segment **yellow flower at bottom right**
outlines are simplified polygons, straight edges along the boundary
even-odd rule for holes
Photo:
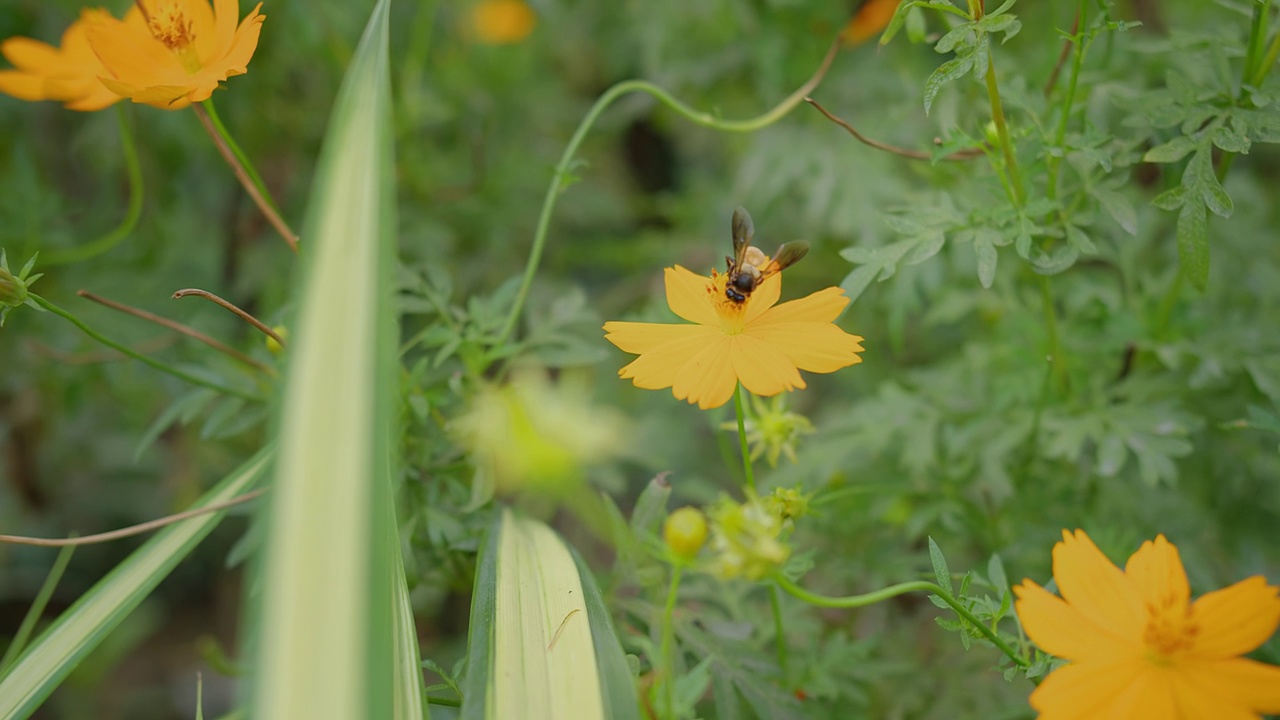
[[[1257,575],[1191,601],[1188,582],[1177,548],[1162,535],[1143,544],[1129,559],[1123,571],[1114,565],[1081,530],[1066,532],[1053,551],[1053,571],[1061,597],[1052,594],[1029,579],[1014,588],[1018,616],[1027,635],[1043,650],[1069,662],[1051,673],[1029,698],[1042,720],[1193,720],[1249,720],[1280,711],[1280,668],[1240,657],[1265,643],[1280,623],[1280,597],[1276,588]]]

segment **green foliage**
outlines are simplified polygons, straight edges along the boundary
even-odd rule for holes
[[[376,376],[391,401],[376,421],[400,426],[374,453],[395,484],[395,511],[378,515],[377,564],[405,585],[378,587],[401,601],[399,643],[422,637],[427,699],[444,718],[481,684],[483,599],[466,610],[505,502],[557,525],[585,579],[599,585],[592,631],[607,627],[630,655],[608,671],[635,683],[645,712],[667,718],[1022,717],[1033,684],[1059,665],[1022,634],[1011,587],[1024,577],[1049,582],[1051,548],[1063,528],[1084,528],[1116,559],[1161,532],[1178,544],[1196,595],[1256,573],[1279,578],[1280,349],[1271,330],[1280,295],[1274,193],[1280,125],[1280,9],[1270,2],[1057,3],[902,1],[875,49],[845,48],[816,87],[805,87],[846,18],[840,3],[717,0],[673,5],[538,3],[534,34],[511,45],[483,45],[472,28],[474,3],[394,3],[388,12],[390,115],[382,140],[395,136],[394,185],[371,199],[352,173],[324,210],[396,205],[396,270],[371,289],[355,257],[338,254],[325,287],[306,297],[292,283],[329,219],[303,234],[301,264],[246,196],[190,114],[124,104],[118,113],[76,113],[0,97],[0,247],[12,258],[41,257],[14,275],[0,254],[0,285],[14,277],[0,332],[0,530],[35,535],[128,526],[184,507],[281,432],[271,418],[302,342],[273,357],[258,333],[213,304],[168,298],[181,287],[214,290],[274,326],[333,305],[308,322],[331,331],[321,358],[372,340],[344,312],[388,290],[398,306],[372,313],[398,325],[398,360]],[[803,238],[813,251],[784,275],[784,301],[838,284],[853,301],[839,325],[865,338],[864,363],[831,375],[804,374],[808,388],[786,398],[799,431],[755,473],[763,498],[776,486],[811,495],[809,516],[787,519],[785,579],[824,597],[856,597],[905,583],[912,589],[868,603],[825,607],[779,592],[775,575],[756,582],[716,578],[714,548],[688,561],[671,556],[659,534],[671,506],[744,506],[733,410],[703,412],[616,378],[624,359],[600,338],[605,319],[677,322],[664,301],[661,268],[676,264],[706,273],[729,251],[728,214],[739,203],[751,209],[762,248]],[[368,9],[360,4],[267,3],[262,42],[246,73],[216,94],[223,121],[291,223],[317,200],[318,148]],[[72,642],[27,654],[57,667],[27,699],[49,692],[49,713],[161,717],[103,689],[129,674],[58,684],[111,625],[134,622],[146,656],[190,643],[189,627],[210,627],[235,605],[239,561],[260,555],[266,526],[183,543],[164,562],[192,553],[154,593],[169,565],[139,575],[128,597]],[[631,420],[623,448],[569,475],[592,482],[552,496],[532,488],[491,501],[496,485],[458,433],[481,394],[534,371],[567,403],[581,394]],[[102,599],[95,580],[150,556],[152,546],[78,550],[50,608],[81,602],[45,636],[56,637]],[[11,638],[54,559],[50,552],[0,546],[0,609],[0,644]],[[0,34],[56,39],[81,4],[25,1],[0,9]],[[75,296],[80,288],[176,320],[240,350],[260,368]],[[173,621],[159,632],[123,611],[147,594]],[[885,150],[860,144],[801,101],[806,94]],[[535,438],[515,449],[517,467],[547,467],[548,449]],[[295,507],[336,497],[297,477]],[[316,398],[354,387],[337,379],[307,392]],[[206,716],[232,711],[205,692]],[[1274,639],[1258,657],[1280,657]]]

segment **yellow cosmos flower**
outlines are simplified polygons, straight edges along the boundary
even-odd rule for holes
[[[89,28],[89,42],[109,73],[101,81],[111,90],[134,101],[165,109],[176,109],[208,99],[221,81],[246,72],[248,63],[256,49],[264,16],[259,13],[261,2],[237,26],[238,0],[214,0],[213,6],[206,0],[138,0],[124,21],[107,18]]]
[[[862,338],[843,331],[832,323],[849,301],[840,288],[828,288],[801,299],[775,305],[780,297],[781,273],[770,275],[741,304],[729,300],[724,293],[728,275],[700,276],[680,266],[665,269],[666,298],[672,311],[693,325],[626,322],[605,323],[606,339],[624,351],[641,356],[618,372],[645,390],[671,387],[674,396],[705,409],[719,407],[731,398],[738,382],[757,396],[769,396],[806,386],[798,370],[826,373],[861,362]]]
[[[1187,578],[1176,547],[1161,535],[1143,544],[1130,558],[1123,571],[1111,563],[1082,530],[1066,532],[1053,551],[1053,568],[1061,599],[1028,579],[1015,588],[1018,616],[1027,634],[1041,649],[1070,662],[1052,673],[1029,698],[1042,720],[1113,718],[1131,720],[1166,720],[1198,718],[1245,720],[1280,711],[1280,668],[1239,657],[1263,644],[1280,624],[1280,596],[1258,575],[1191,601]]]
[[[34,39],[19,37],[6,39],[0,45],[0,52],[16,69],[0,71],[0,92],[28,101],[52,100],[62,102],[69,110],[94,111],[104,109],[119,100],[120,96],[103,85],[99,78],[107,73],[88,42],[88,29],[90,25],[111,17],[105,10],[85,9],[78,20],[71,24],[64,33],[59,48]]]
[[[527,3],[522,0],[482,0],[471,9],[472,32],[479,43],[494,45],[517,43],[531,34],[536,24],[536,16]]]

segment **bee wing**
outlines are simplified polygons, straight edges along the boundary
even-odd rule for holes
[[[734,267],[742,267],[746,251],[751,245],[754,234],[754,227],[752,219],[748,211],[739,206],[734,211],[732,219],[732,236],[734,252]]]
[[[769,272],[779,272],[796,263],[806,255],[810,247],[806,241],[794,241],[789,243],[785,243],[778,249],[768,267]]]

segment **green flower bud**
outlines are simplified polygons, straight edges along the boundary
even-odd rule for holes
[[[696,556],[705,543],[708,535],[708,527],[705,517],[701,511],[692,507],[681,507],[668,516],[663,528],[663,538],[668,547],[679,557],[689,560]]]

